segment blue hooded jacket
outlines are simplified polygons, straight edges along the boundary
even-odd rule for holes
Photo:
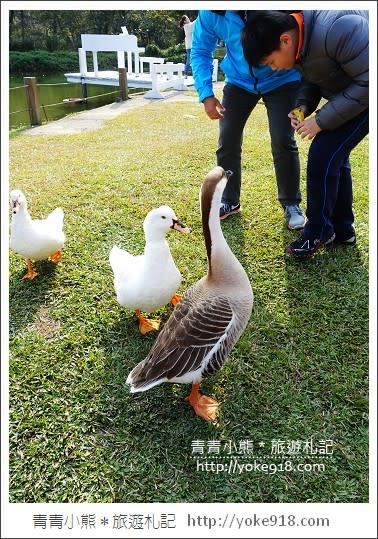
[[[297,69],[279,70],[273,70],[268,66],[263,66],[250,69],[244,56],[240,38],[240,33],[245,23],[237,12],[227,10],[223,16],[207,10],[200,10],[194,25],[191,55],[191,64],[194,80],[194,85],[201,103],[206,97],[214,96],[212,79],[213,63],[213,53],[219,40],[223,40],[226,47],[226,54],[219,66],[225,74],[225,82],[232,84],[254,94],[258,95],[267,93],[287,83],[300,80],[301,76]]]

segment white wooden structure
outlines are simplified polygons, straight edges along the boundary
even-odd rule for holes
[[[137,40],[137,36],[124,33],[117,35],[85,34],[81,35],[82,46],[79,50],[79,64],[80,74],[85,76],[88,72],[87,66],[86,55],[87,51],[92,52],[93,58],[94,73],[96,77],[99,75],[97,55],[98,51],[112,52],[117,51],[118,59],[118,67],[125,67],[125,51],[127,54],[127,69],[128,73],[132,73],[139,74],[140,61],[139,60],[139,54],[144,52],[146,48],[138,47]],[[133,70],[134,63],[134,72]]]
[[[126,28],[122,27],[123,33],[118,35],[86,34],[81,34],[82,47],[78,49],[79,55],[79,73],[64,73],[68,82],[76,82],[84,84],[95,84],[119,86],[119,71],[103,71],[99,69],[97,53],[101,51],[117,53],[117,62],[118,68],[127,68],[127,83],[130,88],[144,88],[150,90],[145,94],[145,98],[154,99],[160,99],[164,97],[160,91],[171,88],[177,90],[187,90],[187,87],[193,85],[194,81],[192,77],[184,78],[184,63],[165,62],[165,58],[140,56],[146,49],[138,46],[137,37],[127,32]],[[87,63],[87,52],[92,52],[93,60],[93,72],[88,72]],[[218,67],[218,60],[213,60],[213,81],[217,81]],[[125,53],[127,57],[127,66],[125,62]],[[147,63],[147,72],[143,71]]]

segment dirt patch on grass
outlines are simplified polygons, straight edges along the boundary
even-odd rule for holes
[[[46,305],[42,305],[37,312],[36,320],[31,325],[39,334],[47,340],[54,339],[60,335],[61,323],[49,315],[49,309]]]

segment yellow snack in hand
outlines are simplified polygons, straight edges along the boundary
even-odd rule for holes
[[[299,122],[302,122],[304,119],[304,114],[302,110],[298,107],[292,110],[292,111],[295,115]]]

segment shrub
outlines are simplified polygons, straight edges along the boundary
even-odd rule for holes
[[[9,68],[11,76],[34,76],[40,74],[63,73],[61,72],[76,70],[78,69],[78,57],[77,53],[71,52],[56,52],[52,53],[44,51],[31,51],[27,52],[15,51],[10,51],[9,56]]]
[[[145,48],[145,56],[158,57],[160,57],[162,53],[161,49],[155,44],[152,43],[152,44],[147,45]]]
[[[76,72],[79,70],[79,61],[77,52],[67,52],[57,51],[53,52],[41,51],[30,51],[26,52],[18,51],[10,51],[9,56],[9,70],[11,76],[31,76],[51,74],[55,73]],[[99,68],[103,70],[117,70],[117,56],[115,52],[113,53],[98,53],[98,58]],[[93,65],[92,54],[87,53],[87,65],[89,70],[93,70]]]
[[[148,45],[145,49],[145,56],[153,56],[165,58],[165,61],[175,62],[176,63],[180,63],[185,62],[185,46],[183,42],[174,46],[164,49],[160,49],[157,45],[153,44]]]

